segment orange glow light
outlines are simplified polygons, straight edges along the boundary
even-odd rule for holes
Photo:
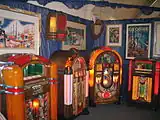
[[[40,100],[37,99],[33,100],[33,108],[37,108],[35,109],[39,108],[39,101]]]
[[[56,32],[56,17],[50,17],[50,32]]]
[[[89,69],[90,74],[89,83],[90,87],[93,87],[94,83],[94,69],[90,70]]]

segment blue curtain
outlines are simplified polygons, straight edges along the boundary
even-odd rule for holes
[[[107,7],[105,6],[115,8],[117,7],[118,8],[137,8],[143,11],[148,11],[148,13],[149,13],[153,11],[160,11],[160,8],[154,7],[145,6],[135,5],[122,4],[118,3],[112,3],[108,1],[100,0],[102,1],[86,0],[30,0],[32,1],[36,1],[40,4],[42,5],[46,5],[48,3],[56,1],[61,2],[67,6],[69,8],[79,9],[80,8],[84,6],[85,5],[90,4],[102,7]],[[26,2],[29,0],[11,0],[13,1],[22,2]],[[10,0],[4,0],[7,1],[12,1]]]

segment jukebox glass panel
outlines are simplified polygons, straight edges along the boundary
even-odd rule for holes
[[[46,94],[41,94],[34,98],[26,100],[26,120],[36,120],[34,119],[41,120],[49,120],[49,112],[48,114],[49,106],[49,99],[48,95],[49,97],[48,93],[44,93]]]
[[[44,65],[39,63],[35,63],[37,64],[30,64],[26,66],[23,68],[24,80],[31,79],[43,76],[44,74]]]
[[[152,63],[152,62],[136,61],[135,64],[135,73],[140,73],[147,74],[151,74],[152,72],[152,66],[153,68]]]
[[[133,84],[132,88],[133,86],[132,95],[132,99],[135,100],[141,101],[144,102],[151,102],[152,92],[152,78],[148,77],[137,76],[133,76]]]
[[[99,103],[108,102],[113,99],[116,95],[119,89],[119,85],[118,80],[119,82],[120,68],[120,61],[119,61],[117,56],[112,52],[108,51],[101,53],[97,58],[95,62],[95,94],[96,102]]]
[[[84,61],[80,58],[79,58],[75,60],[72,66],[73,72],[73,114],[76,115],[82,112],[85,106],[85,89],[86,73],[86,67]]]

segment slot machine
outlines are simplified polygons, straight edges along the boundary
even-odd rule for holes
[[[118,52],[115,51],[108,47],[103,47],[95,50],[91,53],[89,61],[90,78],[89,81],[89,100],[90,106],[96,106],[96,104],[102,104],[115,103],[119,103],[120,97],[120,89],[122,82],[122,59]]]
[[[3,109],[1,111],[3,115],[8,119],[6,120],[56,120],[57,118],[56,111],[57,107],[56,100],[57,99],[56,94],[57,85],[56,82],[57,67],[56,66],[53,62],[49,62],[49,60],[41,56],[30,54],[3,54],[5,55],[0,55],[0,60],[3,62],[0,62],[1,70],[0,69],[1,77],[1,83],[2,101],[2,107]]]
[[[160,79],[160,62],[157,61],[152,59],[145,59],[135,58],[134,60],[130,60],[129,65],[129,70],[128,93],[129,99],[128,103],[131,105],[136,105],[136,104],[140,106],[141,105],[144,107],[149,107],[156,110],[158,106],[159,84],[160,85],[159,81]]]
[[[85,115],[89,114],[87,106],[88,106],[88,78],[89,72],[87,71],[87,67],[84,58],[80,56],[79,55],[77,50],[72,48],[68,51],[62,51],[64,50],[57,51],[52,54],[50,58],[50,60],[57,64],[58,70],[58,94],[58,119],[64,120],[65,119],[73,119],[77,117],[77,116],[81,114],[85,114]]]

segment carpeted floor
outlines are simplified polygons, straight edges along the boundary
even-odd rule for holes
[[[76,120],[160,120],[160,110],[155,111],[157,112],[150,110],[152,109],[145,109],[137,108],[133,106],[128,106],[123,104],[119,105],[113,104],[103,104],[99,105],[96,105],[98,106],[91,108],[90,106],[89,108],[90,114],[88,115],[81,115],[76,118]]]

